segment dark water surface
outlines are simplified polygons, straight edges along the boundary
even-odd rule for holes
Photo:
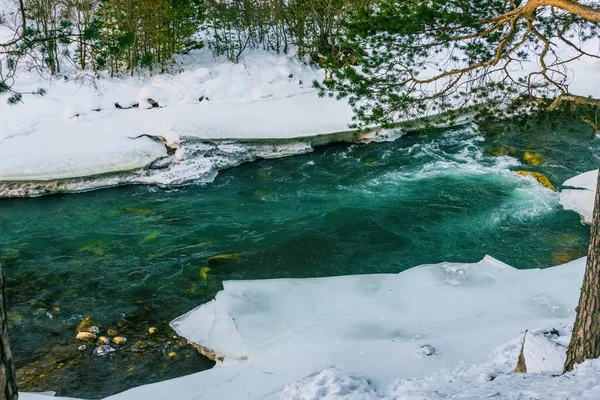
[[[9,320],[13,350],[20,372],[21,390],[55,390],[61,395],[98,398],[135,386],[203,370],[213,365],[169,330],[168,321],[213,298],[224,280],[293,277],[299,278],[388,272],[396,273],[416,265],[446,261],[473,262],[488,254],[518,268],[548,267],[584,255],[590,229],[580,224],[579,215],[561,209],[557,194],[510,171],[521,169],[544,172],[556,186],[576,174],[598,167],[600,140],[591,141],[589,129],[574,129],[545,127],[527,134],[515,129],[483,137],[470,127],[402,138],[392,143],[329,146],[308,154],[283,159],[258,161],[221,172],[213,183],[166,190],[139,185],[71,195],[56,195],[32,199],[0,200],[0,258],[3,262],[10,310]],[[76,324],[89,314],[102,331],[112,327],[130,340],[107,357],[92,356],[93,343],[84,352],[77,351]],[[518,162],[525,151],[538,152],[544,164],[530,167]],[[148,327],[157,327],[158,333],[150,336]]]

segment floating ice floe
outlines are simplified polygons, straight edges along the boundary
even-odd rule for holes
[[[571,210],[580,214],[583,222],[588,224],[592,222],[596,188],[599,170],[594,170],[576,176],[564,182],[563,186],[574,188],[561,190],[560,197],[560,204],[567,210]]]

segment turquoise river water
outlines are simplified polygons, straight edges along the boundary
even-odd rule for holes
[[[557,186],[572,176],[598,167],[600,142],[592,139],[588,128],[571,125],[567,128],[540,127],[536,132],[523,132],[515,128],[481,134],[471,126],[408,136],[389,143],[325,146],[307,154],[281,159],[256,161],[220,172],[214,182],[167,189],[145,186],[127,186],[78,194],[52,195],[36,199],[0,199],[0,259],[3,263],[9,307],[9,328],[22,391],[56,391],[61,395],[98,398],[138,385],[207,369],[213,365],[169,330],[168,321],[213,298],[224,280],[291,277],[300,278],[349,274],[396,273],[420,264],[446,261],[473,262],[488,254],[518,268],[548,267],[584,255],[590,231],[575,213],[562,210],[557,194],[511,171],[522,169],[543,172]],[[75,327],[87,315],[103,332],[111,327],[130,340],[105,357],[92,356],[93,343],[78,352]],[[520,162],[525,151],[536,152],[544,159],[540,166],[527,166]],[[149,335],[148,327],[157,327],[157,334]]]

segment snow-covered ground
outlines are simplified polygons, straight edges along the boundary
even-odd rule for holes
[[[15,87],[17,91],[30,92],[43,87],[48,93],[44,96],[25,95],[23,104],[10,106],[0,97],[0,197],[36,195],[60,191],[79,191],[130,183],[172,185],[195,181],[205,182],[213,179],[219,169],[262,157],[276,157],[312,151],[316,136],[347,131],[353,116],[350,106],[343,101],[319,97],[311,82],[324,80],[324,71],[299,60],[292,53],[285,55],[256,50],[246,52],[241,63],[233,64],[224,59],[215,59],[207,48],[178,58],[171,74],[110,77],[104,73],[94,75],[90,72],[70,71],[53,78],[39,76],[37,72],[19,71]],[[590,58],[583,57],[571,63],[571,87],[574,93],[600,97],[599,85],[589,85],[600,70],[600,64]],[[179,151],[173,155],[157,138],[168,136],[179,144]],[[221,153],[218,159],[204,157],[207,151]],[[363,139],[390,132],[371,132],[359,138]],[[536,66],[528,63],[519,75]]]
[[[195,145],[188,146],[189,139],[251,139],[294,138],[346,131],[353,113],[348,105],[329,98],[320,98],[311,86],[313,80],[323,79],[323,71],[311,67],[290,56],[273,54],[260,51],[250,52],[240,65],[214,59],[208,50],[199,50],[190,55],[179,57],[178,66],[183,73],[114,78],[102,75],[98,78],[77,71],[47,81],[34,73],[20,72],[15,89],[26,92],[42,87],[48,91],[46,96],[24,96],[24,104],[10,106],[0,101],[0,181],[14,181],[27,182],[86,177],[143,168],[163,158],[162,171],[130,177],[131,183],[150,183],[167,184],[184,179],[192,180],[198,176],[208,176],[216,167],[205,163],[192,175],[185,160],[186,154],[195,152]],[[169,135],[186,138],[178,154],[168,158],[165,145],[140,135],[161,136]],[[157,102],[158,107],[152,107],[147,99]],[[95,186],[111,185],[101,181]]]
[[[136,388],[108,398],[116,400],[141,399],[392,399],[493,398],[512,399],[520,393],[527,398],[541,399],[550,393],[557,398],[592,398],[600,393],[599,361],[588,362],[568,376],[560,376],[585,265],[585,258],[545,270],[518,270],[490,257],[485,257],[481,262],[469,264],[446,263],[420,266],[398,274],[350,276],[314,279],[284,279],[260,281],[228,281],[214,300],[173,321],[172,325],[182,336],[225,357],[216,368],[189,376]],[[529,374],[522,375],[513,373],[526,329],[524,353]],[[23,399],[35,399],[29,395],[22,395]]]
[[[567,210],[571,210],[580,214],[584,223],[591,223],[592,221],[595,197],[598,179],[599,170],[594,170],[576,176],[564,182],[562,186],[574,189],[565,189],[560,192],[560,204]]]

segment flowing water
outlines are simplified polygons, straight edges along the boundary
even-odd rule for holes
[[[138,385],[211,368],[210,363],[168,329],[168,321],[213,298],[224,280],[292,277],[299,278],[349,274],[396,273],[419,264],[447,261],[474,262],[488,254],[521,269],[547,267],[584,255],[590,231],[575,213],[562,210],[558,202],[558,194],[542,187],[536,181],[518,176],[512,170],[526,169],[545,173],[556,186],[577,173],[598,168],[600,141],[591,139],[588,128],[570,129],[543,127],[530,134],[514,129],[479,135],[472,126],[404,137],[394,142],[364,145],[332,145],[295,157],[252,162],[219,173],[214,182],[167,189],[145,186],[128,186],[80,194],[56,195],[38,198],[0,200],[0,254],[6,280],[12,345],[23,390],[54,390],[63,395],[98,398]],[[105,357],[91,355],[92,345],[80,353],[75,335],[75,326],[88,314],[103,332],[112,327],[130,340]],[[525,166],[518,161],[525,151],[540,152],[544,162],[541,166]],[[158,333],[150,336],[148,327],[157,327]]]

